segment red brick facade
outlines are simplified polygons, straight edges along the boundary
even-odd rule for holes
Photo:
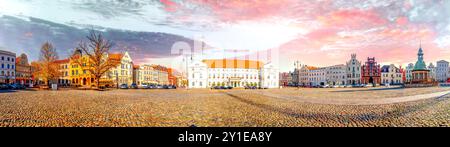
[[[381,72],[380,65],[376,62],[374,57],[372,58],[368,58],[364,65],[363,64],[361,73],[362,77],[362,82],[363,84],[367,84],[371,83],[377,85],[379,85],[381,82]]]

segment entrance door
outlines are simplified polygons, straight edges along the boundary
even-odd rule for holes
[[[82,84],[85,85],[86,85],[86,78],[83,78]]]
[[[369,83],[371,83],[375,84],[373,78],[374,77],[370,77],[369,79]]]

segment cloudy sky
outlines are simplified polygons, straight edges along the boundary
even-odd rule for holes
[[[395,63],[405,65],[411,62],[415,62],[417,50],[421,41],[425,52],[425,59],[427,64],[441,59],[450,60],[450,0],[444,0],[279,0],[136,0],[0,0],[0,15],[29,16],[59,23],[80,27],[91,25],[117,29],[148,32],[161,32],[180,35],[190,38],[195,38],[199,36],[208,44],[214,47],[224,49],[241,49],[254,51],[258,50],[277,49],[280,53],[281,71],[286,71],[292,68],[294,61],[298,60],[306,65],[323,66],[345,63],[350,57],[350,53],[357,53],[359,59],[363,60],[368,57],[375,57],[383,64]]]

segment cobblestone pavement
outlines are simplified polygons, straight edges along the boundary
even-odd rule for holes
[[[301,101],[294,95],[300,95],[310,99],[319,98],[323,101],[337,99],[368,99],[391,98],[398,96],[406,96],[432,93],[445,91],[450,89],[442,88],[396,89],[384,90],[339,89],[289,89],[251,90],[129,90],[94,91],[72,90],[48,91],[32,91],[0,92],[0,126],[127,126],[189,126],[193,125],[200,126],[271,126],[280,127],[313,126],[335,126],[339,127],[350,126],[450,126],[450,94],[434,98],[399,103],[375,105],[318,104]],[[278,98],[281,94],[284,98]],[[345,93],[343,97],[340,93]]]

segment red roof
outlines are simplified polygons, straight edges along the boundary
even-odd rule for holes
[[[118,60],[121,60],[124,55],[120,53],[110,53],[109,55],[109,59],[110,58]]]
[[[61,59],[63,60],[58,60],[54,61],[54,63],[61,64],[65,63],[69,63],[71,61],[68,59]]]
[[[237,68],[254,69],[258,69],[262,67],[263,65],[263,63],[259,61],[246,60],[230,59],[217,59],[213,60],[203,60],[204,63],[207,64],[208,68]]]

